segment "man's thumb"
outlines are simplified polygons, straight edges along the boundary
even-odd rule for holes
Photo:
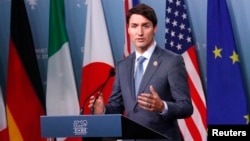
[[[156,93],[156,92],[153,86],[151,84],[150,86],[150,90],[153,95],[157,94]]]

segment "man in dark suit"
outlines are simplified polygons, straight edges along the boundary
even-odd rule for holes
[[[169,140],[178,141],[182,141],[182,136],[178,127],[177,119],[190,117],[193,112],[193,106],[191,101],[187,79],[187,74],[183,57],[165,49],[160,48],[154,39],[154,36],[157,31],[157,18],[154,10],[146,4],[140,4],[130,9],[127,15],[126,20],[128,27],[128,32],[135,47],[135,52],[117,63],[116,68],[116,74],[112,92],[107,105],[104,105],[102,96],[98,97],[98,98],[93,106],[93,102],[95,98],[93,95],[90,99],[89,107],[95,107],[94,114],[115,114],[119,113],[122,114],[125,110],[126,117],[147,127],[153,129],[166,136],[169,137]],[[142,63],[143,75],[137,92],[136,93],[135,82],[138,63],[137,59],[141,56],[145,57]]]

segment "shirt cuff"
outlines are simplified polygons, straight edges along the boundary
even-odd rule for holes
[[[163,102],[164,106],[164,110],[159,114],[163,115],[166,114],[168,111],[168,107],[166,102],[164,100]]]

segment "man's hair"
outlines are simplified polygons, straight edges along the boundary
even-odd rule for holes
[[[152,22],[154,27],[157,25],[157,17],[155,13],[154,9],[147,5],[143,3],[141,3],[137,5],[129,10],[126,17],[126,23],[129,24],[130,17],[134,14],[142,15],[142,16],[146,18]]]

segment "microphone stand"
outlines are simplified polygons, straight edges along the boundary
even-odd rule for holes
[[[103,90],[107,84],[107,83],[112,76],[110,75],[103,84],[102,87],[101,86],[97,96],[94,100],[93,105],[91,108],[91,113],[93,116],[94,112],[94,106],[96,102],[96,101],[102,93]]]
[[[88,97],[87,96],[80,108],[80,116],[84,111],[84,106],[89,98],[93,95],[98,91],[99,91],[97,96],[94,101],[93,106],[95,103],[97,98],[101,95],[102,91],[105,87],[106,86],[108,81],[109,81],[109,79],[115,75],[115,71],[113,67],[112,69],[111,67],[109,75],[105,81],[96,89],[92,92],[91,93]],[[91,107],[91,114],[95,113],[94,112],[94,107]]]

